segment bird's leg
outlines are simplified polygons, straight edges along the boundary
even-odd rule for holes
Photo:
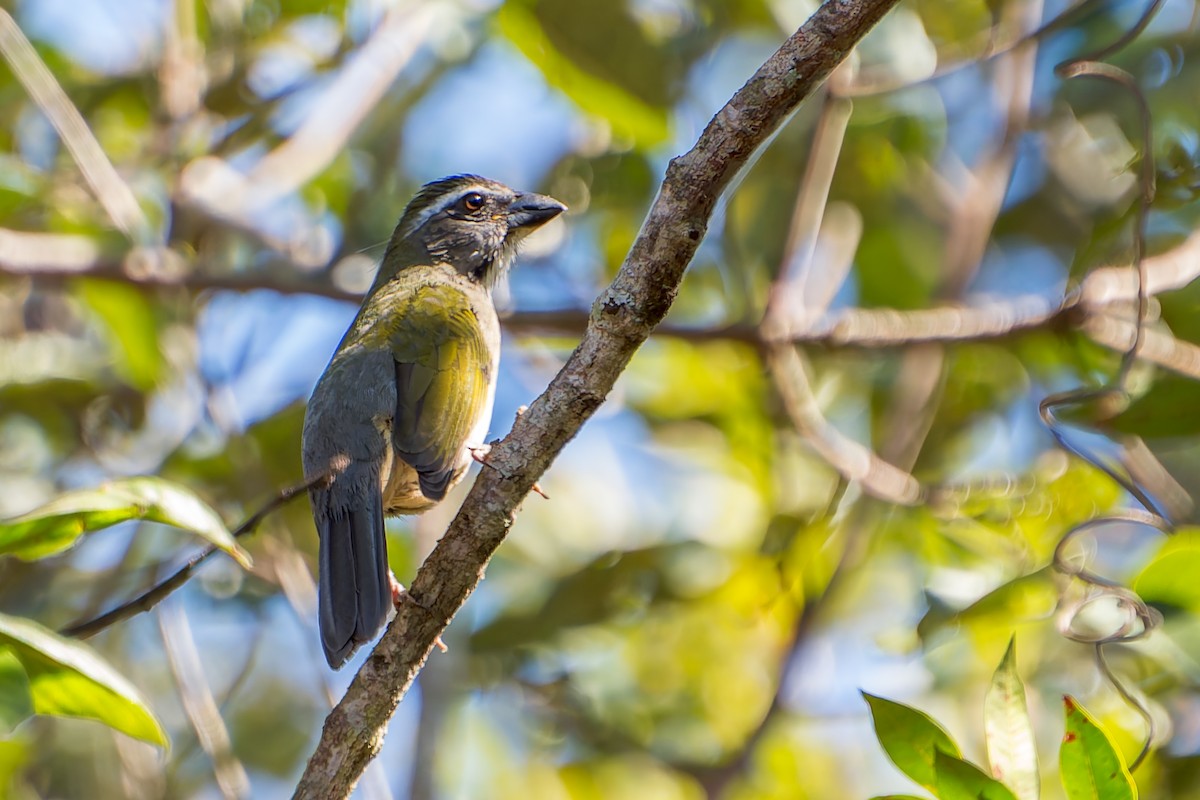
[[[428,606],[415,598],[395,577],[393,573],[389,569],[388,574],[393,605],[398,608],[404,603],[411,603],[424,610],[429,611]],[[442,639],[440,635],[435,638],[434,643],[442,653],[448,652],[448,648]]]
[[[471,455],[472,459],[479,463],[489,467],[496,468],[487,461],[487,457],[490,453],[491,449],[491,444],[483,444],[481,445],[467,445],[467,449]],[[545,499],[549,499],[548,495],[536,481],[530,490],[534,492]],[[516,410],[516,419],[524,414],[529,406],[523,405]]]
[[[491,446],[486,444],[479,446],[466,446],[473,460],[485,466],[495,469],[498,469],[487,461],[487,457],[491,450]],[[535,482],[531,490],[546,499],[550,499],[547,493]]]

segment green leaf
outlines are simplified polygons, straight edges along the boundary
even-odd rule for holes
[[[0,614],[0,642],[18,659],[28,678],[34,713],[97,720],[132,737],[164,747],[168,745],[165,732],[135,688],[109,664],[84,644],[63,637],[28,620]]]
[[[244,567],[250,567],[250,557],[237,543],[216,512],[188,489],[157,478],[141,477],[111,482],[94,489],[72,491],[60,495],[47,504],[24,515],[0,522],[0,554],[10,554],[26,560],[35,560],[64,551],[73,545],[80,536],[129,520],[144,520],[166,524],[195,533],[230,555]]]
[[[30,691],[29,681],[23,666],[9,647],[0,647],[0,736],[9,734],[17,725],[34,714],[33,700]]]
[[[1066,728],[1060,751],[1060,768],[1062,780],[1069,800],[1137,800],[1137,788],[1120,752],[1113,744],[1101,725],[1070,696],[1064,696]]]
[[[31,760],[31,755],[37,752],[32,745],[20,739],[13,739],[9,740],[0,740],[0,798],[9,798],[5,791],[11,791],[15,776],[22,772],[24,768]],[[17,797],[25,796],[13,793]]]
[[[890,794],[888,795],[872,797],[871,800],[927,800],[924,798],[913,795],[908,795]]]
[[[106,281],[84,280],[76,283],[76,290],[80,297],[105,324],[114,360],[114,367],[121,378],[137,389],[146,390],[153,388],[161,375],[164,360],[158,344],[159,340],[154,308],[144,293],[130,285]]]
[[[990,632],[998,628],[1010,628],[1016,623],[1049,618],[1053,615],[1059,600],[1059,590],[1056,584],[1057,575],[1052,567],[1046,567],[1003,584],[965,608],[952,614],[940,613],[933,607],[918,624],[918,634],[926,640],[947,629],[956,633],[963,627],[979,632]]]
[[[1010,641],[1004,656],[994,674],[986,696],[984,707],[984,725],[988,756],[993,775],[1004,782],[1020,800],[1038,800],[1040,793],[1040,782],[1036,746],[1028,711],[1024,686],[1017,672],[1014,637]]]
[[[613,82],[602,79],[582,69],[550,40],[536,16],[521,4],[508,1],[497,12],[496,19],[501,31],[541,72],[547,82],[567,95],[582,111],[602,118],[610,124],[615,135],[631,138],[635,145],[644,146],[659,144],[667,138],[669,131],[667,110],[650,105]]]
[[[1200,530],[1193,527],[1179,530],[1165,542],[1157,555],[1135,578],[1132,584],[1133,588],[1145,601],[1169,605],[1184,609],[1200,609],[1200,582],[1194,578],[1200,571]]]
[[[863,692],[863,696],[870,706],[877,738],[892,762],[911,779],[931,791],[936,791],[936,753],[943,752],[959,758],[961,752],[946,731],[928,716],[914,708]]]
[[[1135,400],[1120,413],[1110,419],[1101,421],[1102,427],[1120,432],[1133,434],[1148,438],[1176,438],[1193,436],[1200,432],[1200,416],[1194,412],[1200,405],[1200,383],[1191,378],[1163,371],[1155,379],[1149,391]]]
[[[1012,792],[1005,786],[969,762],[939,750],[934,753],[934,759],[936,774],[936,786],[935,793],[940,800],[1017,800]]]

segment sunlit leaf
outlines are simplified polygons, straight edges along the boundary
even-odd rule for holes
[[[961,752],[946,731],[927,715],[911,707],[863,692],[864,697],[870,706],[876,735],[882,747],[896,766],[917,783],[932,791],[937,791],[936,753],[943,752],[959,758]]]
[[[1017,672],[1014,637],[1010,642],[1003,658],[994,674],[986,696],[984,707],[984,725],[988,756],[993,775],[1005,783],[1020,800],[1036,800],[1041,795],[1036,745],[1027,706],[1024,686]]]
[[[114,366],[121,377],[137,389],[149,390],[158,382],[163,366],[154,309],[146,295],[133,286],[114,282],[80,281],[77,285],[77,291],[81,298],[105,324],[114,358]]]
[[[535,15],[520,4],[511,2],[503,5],[496,16],[501,31],[531,62],[538,66],[547,82],[561,90],[585,112],[602,118],[608,122],[616,134],[629,138],[639,145],[653,145],[666,140],[669,131],[667,110],[650,105],[614,83],[600,78],[580,68],[575,61],[562,53],[546,35]]]
[[[1055,583],[1056,574],[1051,567],[1046,567],[1003,584],[960,611],[948,614],[933,606],[918,625],[918,633],[926,639],[943,630],[963,626],[976,627],[982,630],[1008,628],[1017,623],[1046,618],[1053,614],[1060,594]]]
[[[985,773],[976,766],[962,759],[938,750],[934,753],[936,776],[935,793],[940,800],[1017,800],[1012,792],[1000,782]]]
[[[21,772],[25,765],[29,762],[31,755],[35,755],[37,751],[32,749],[30,745],[18,738],[7,740],[0,739],[0,797],[5,797],[4,792],[11,786],[14,776]]]
[[[1069,800],[1136,800],[1137,788],[1121,754],[1101,725],[1070,696],[1064,696],[1066,727],[1060,751],[1061,778]]]
[[[1187,609],[1200,608],[1200,583],[1195,577],[1200,571],[1200,530],[1193,528],[1179,530],[1165,542],[1157,555],[1134,579],[1132,587],[1144,600]]]
[[[1182,147],[1179,139],[1166,144],[1162,163],[1165,169],[1159,171],[1156,196],[1156,202],[1166,199],[1168,194],[1174,192],[1175,200],[1190,204],[1195,200],[1200,189],[1200,154],[1192,138],[1188,136],[1188,143]],[[1187,342],[1200,343],[1200,286],[1194,281],[1174,291],[1157,293],[1156,297],[1161,309],[1161,318],[1174,336]],[[1178,238],[1164,230],[1155,236],[1155,251],[1161,246],[1165,252],[1184,244],[1185,237]],[[1152,387],[1158,387],[1163,378],[1174,373],[1163,373],[1157,376]],[[1169,179],[1167,173],[1174,173]]]
[[[86,645],[63,637],[28,620],[0,614],[0,642],[18,659],[26,674],[34,711],[39,714],[74,717],[96,720],[137,739],[165,747],[168,743],[165,732],[135,688],[110,665]]]
[[[28,677],[22,664],[9,647],[0,647],[0,736],[7,735],[14,728],[34,713],[33,699],[31,695]]]
[[[65,551],[81,536],[128,520],[143,520],[162,523],[195,533],[235,558],[243,566],[250,566],[250,556],[237,545],[231,534],[215,511],[188,489],[158,478],[141,477],[110,482],[97,488],[64,493],[45,505],[18,517],[0,522],[0,554],[11,554],[29,561]]]

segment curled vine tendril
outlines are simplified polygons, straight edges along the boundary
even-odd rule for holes
[[[1096,407],[1128,400],[1126,385],[1143,343],[1148,300],[1144,260],[1149,216],[1155,193],[1152,117],[1145,95],[1130,72],[1103,61],[1133,42],[1145,29],[1163,4],[1164,0],[1151,0],[1137,21],[1115,41],[1085,55],[1059,64],[1054,71],[1061,78],[1091,77],[1113,83],[1136,101],[1143,140],[1139,179],[1140,193],[1133,231],[1132,266],[1137,282],[1136,316],[1132,343],[1123,353],[1119,367],[1107,384],[1098,388],[1082,388],[1050,394],[1039,403],[1040,419],[1063,449],[1107,474],[1145,509],[1128,509],[1088,520],[1074,526],[1059,540],[1052,563],[1057,571],[1084,585],[1084,592],[1079,598],[1060,604],[1058,631],[1067,639],[1092,646],[1098,670],[1120,697],[1141,716],[1147,729],[1143,747],[1129,767],[1136,770],[1150,752],[1156,737],[1156,726],[1147,702],[1128,686],[1110,666],[1106,652],[1108,646],[1134,642],[1149,635],[1162,621],[1161,614],[1128,588],[1087,568],[1086,561],[1072,556],[1072,545],[1096,529],[1111,524],[1136,524],[1150,527],[1170,536],[1175,528],[1167,513],[1136,480],[1094,450],[1071,442],[1057,413],[1070,407]],[[1115,630],[1099,633],[1077,624],[1082,612],[1102,601],[1110,601],[1126,618]]]

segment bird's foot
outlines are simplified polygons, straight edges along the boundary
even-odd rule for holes
[[[404,585],[397,580],[393,573],[389,570],[388,576],[393,605],[398,607],[405,602],[410,602],[420,608],[427,610],[427,607],[409,593]]]
[[[428,611],[429,607],[417,599],[397,580],[393,574],[389,571],[389,580],[393,605],[398,608],[405,603],[411,603],[424,610]],[[434,645],[438,647],[440,651],[444,653],[448,651],[448,648],[439,634],[434,641]]]
[[[487,466],[493,466],[486,460],[492,449],[490,444],[475,446],[466,446],[474,461]],[[530,490],[545,499],[549,500],[549,496],[536,481]],[[519,418],[527,411],[528,406],[522,405],[516,411],[516,417]]]

